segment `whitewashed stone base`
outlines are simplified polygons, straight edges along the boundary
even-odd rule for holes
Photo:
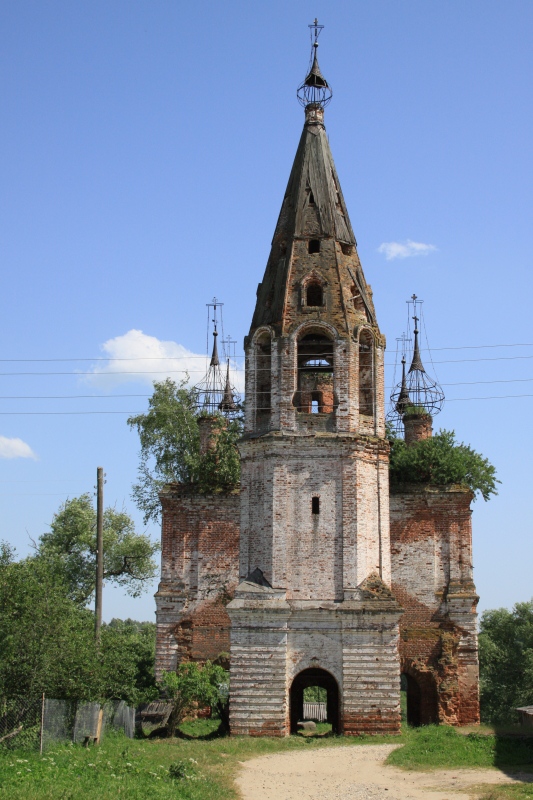
[[[290,689],[295,677],[305,669],[322,669],[334,677],[339,689],[339,732],[354,735],[361,733],[397,733],[400,725],[400,678],[398,648],[400,608],[392,596],[382,599],[365,599],[350,597],[341,602],[287,601],[282,593],[245,582],[239,586],[235,598],[227,608],[231,621],[231,663],[230,722],[232,735],[285,736],[290,733]]]

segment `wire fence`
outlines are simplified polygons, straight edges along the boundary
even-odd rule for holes
[[[135,708],[129,706],[123,701],[108,701],[103,705],[93,702],[61,700],[43,697],[31,698],[11,696],[7,697],[0,697],[0,749],[45,750],[61,742],[75,742],[83,744],[99,743],[107,730],[117,730],[123,732],[128,738],[133,738],[135,733]]]

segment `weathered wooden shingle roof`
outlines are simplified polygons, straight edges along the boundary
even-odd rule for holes
[[[275,233],[274,240],[282,236],[286,238],[309,236],[309,218],[311,211],[318,219],[317,236],[328,236],[349,244],[355,244],[355,239],[340,186],[328,140],[323,124],[306,122],[301,137],[289,179]],[[314,210],[309,201],[311,194],[314,200]]]

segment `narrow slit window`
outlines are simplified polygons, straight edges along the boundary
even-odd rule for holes
[[[312,514],[317,516],[320,512],[320,499],[318,496],[314,496],[313,498],[312,496]]]
[[[320,240],[312,239],[314,240],[309,240],[308,246],[308,250],[309,254],[313,254],[321,252],[320,251]]]
[[[313,192],[311,191],[310,190],[309,197],[309,205],[313,206],[315,205],[315,201]]]

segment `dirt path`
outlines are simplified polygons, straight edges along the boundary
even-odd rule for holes
[[[384,764],[386,757],[397,745],[362,745],[358,746],[328,748],[301,752],[270,755],[243,762],[242,769],[237,781],[243,800],[459,800],[457,792],[463,800],[467,797],[475,797],[476,793],[469,792],[467,788],[484,784],[498,784],[513,783],[517,780],[496,769],[462,769],[425,772],[408,772]]]

